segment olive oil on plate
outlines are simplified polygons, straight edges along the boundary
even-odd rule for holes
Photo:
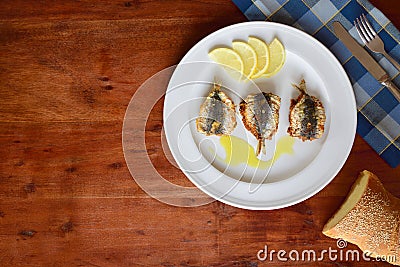
[[[273,165],[282,155],[287,154],[294,154],[293,146],[295,141],[293,137],[287,136],[280,137],[276,145],[276,150],[273,157],[266,161],[260,160],[257,156],[255,152],[255,148],[246,141],[238,137],[234,136],[221,136],[220,139],[220,143],[223,148],[225,152],[225,159],[221,158],[219,159],[231,166],[237,166],[241,164],[246,164],[251,167],[261,169],[265,169]]]

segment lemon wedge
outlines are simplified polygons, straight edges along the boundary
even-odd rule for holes
[[[216,48],[209,52],[208,54],[211,59],[225,67],[226,70],[234,77],[239,80],[240,80],[241,77],[244,71],[244,64],[240,55],[233,50],[229,48]]]
[[[257,56],[255,50],[248,44],[244,42],[238,41],[234,41],[233,43],[232,41],[232,46],[233,50],[239,54],[242,59],[244,67],[243,72],[242,72],[244,76],[243,78],[250,78],[254,73],[256,69],[257,63]]]
[[[267,44],[263,41],[255,37],[249,37],[248,40],[248,44],[253,48],[256,53],[257,59],[257,63],[256,68],[254,74],[249,78],[253,79],[261,77],[267,70],[269,63],[269,49]]]
[[[269,64],[267,69],[262,76],[263,77],[270,77],[276,74],[283,66],[285,61],[286,55],[284,47],[280,41],[276,38],[269,44]]]

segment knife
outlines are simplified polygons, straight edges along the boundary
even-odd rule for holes
[[[353,55],[371,74],[375,78],[383,85],[389,89],[400,103],[400,92],[398,88],[392,83],[389,75],[385,71],[372,57],[364,48],[357,43],[357,42],[348,32],[342,25],[340,22],[336,21],[332,23],[333,25],[336,36],[340,39]]]

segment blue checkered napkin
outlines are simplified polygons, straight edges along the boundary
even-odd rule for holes
[[[377,9],[366,0],[232,0],[249,20],[268,20],[291,25],[312,35],[330,49],[343,65],[353,85],[358,109],[358,120],[357,131],[380,156],[394,168],[400,164],[400,104],[394,97],[387,88],[383,86],[376,80],[369,73],[336,37],[332,25],[333,21],[340,21],[343,25],[358,42],[363,45],[352,22],[364,12],[371,24],[384,42],[386,51],[396,60],[400,61],[400,33],[392,23]],[[392,77],[392,81],[400,88],[400,80],[399,71],[393,66],[381,54],[370,53],[388,73]]]

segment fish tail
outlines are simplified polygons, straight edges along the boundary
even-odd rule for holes
[[[256,155],[258,155],[262,152],[261,151],[265,154],[265,152],[266,152],[264,139],[259,139],[258,142],[257,148]]]
[[[213,91],[220,91],[221,86],[221,82],[220,82],[214,77],[213,87]]]
[[[305,81],[306,80],[302,79],[299,84],[300,85],[294,84],[292,84],[292,86],[299,90],[301,92],[305,94],[306,92],[306,86]]]

